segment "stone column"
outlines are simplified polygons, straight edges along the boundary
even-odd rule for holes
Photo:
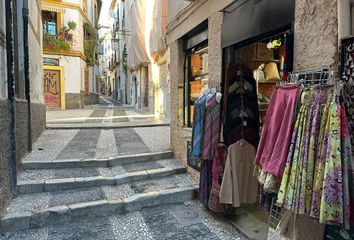
[[[331,0],[297,0],[295,10],[294,48],[294,71],[298,70],[315,69],[323,67],[330,67],[336,71],[338,63],[338,34],[337,1]]]
[[[209,57],[209,88],[217,88],[218,91],[222,91],[220,86],[222,79],[222,58],[221,35],[221,27],[223,20],[223,13],[219,12],[215,12],[212,16],[208,18],[208,35]]]

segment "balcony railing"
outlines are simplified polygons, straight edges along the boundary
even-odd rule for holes
[[[109,70],[112,71],[113,69],[119,65],[120,61],[120,57],[118,53],[117,52],[116,50],[113,55],[112,53],[112,55],[109,61]]]

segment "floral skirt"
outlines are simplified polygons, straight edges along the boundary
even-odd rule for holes
[[[349,201],[350,195],[349,187],[351,158],[346,165],[343,157],[344,151],[342,151],[345,142],[341,133],[343,128],[349,128],[341,123],[347,121],[338,99],[334,96],[332,88],[315,88],[310,91],[303,92],[303,97],[304,101],[297,116],[288,156],[278,196],[277,203],[299,214],[305,214],[319,220],[320,223],[331,224],[344,224],[349,222]]]

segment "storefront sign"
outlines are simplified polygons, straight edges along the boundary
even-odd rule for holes
[[[59,66],[59,59],[53,58],[44,57],[43,59],[43,63],[44,65],[55,66]]]
[[[192,151],[192,145],[191,141],[187,141],[187,165],[198,171],[200,171],[201,161],[202,160],[198,157],[193,156]]]

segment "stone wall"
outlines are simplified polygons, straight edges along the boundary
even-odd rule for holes
[[[310,1],[306,0],[296,0],[294,35],[294,71],[299,70],[314,69],[324,67],[330,67],[337,71],[338,59],[338,36],[337,1],[333,0],[314,0]]]
[[[182,82],[183,84],[183,78],[184,74],[183,69],[183,65],[184,55],[182,47],[182,40],[177,40],[170,45],[170,72],[171,82],[170,86],[171,106],[171,135],[171,147],[176,159],[180,161],[183,165],[187,166],[187,141],[191,139],[192,134],[191,129],[183,128],[183,95],[181,96],[178,86]],[[190,168],[187,168],[189,173],[197,180],[199,176],[198,172]]]
[[[208,23],[208,34],[209,56],[209,84],[208,82],[210,88],[216,88],[220,91],[220,86],[222,79],[222,59],[221,36],[221,27],[223,20],[223,13],[217,12],[210,17],[209,16]]]
[[[16,125],[15,123],[16,135],[16,159],[18,164],[20,164],[20,161],[23,156],[28,152],[29,148],[29,135],[28,120],[29,122],[28,115],[28,105],[27,101],[21,100],[16,100],[15,103],[15,117]]]
[[[177,86],[183,86],[184,74],[184,53],[182,47],[183,43],[182,40],[177,40],[170,45],[170,74],[171,82],[170,86],[171,106],[171,146],[177,160],[178,160],[187,167],[187,141],[191,140],[192,133],[191,128],[184,128],[183,123],[183,89]],[[221,33],[221,26],[223,17],[223,13],[215,12],[208,20],[209,63],[209,87],[214,87],[220,90],[220,85],[222,78],[221,74],[222,62]],[[188,166],[188,172],[197,180],[199,180],[199,173]]]
[[[8,107],[8,100],[0,100],[0,144],[0,201],[0,216],[2,215],[5,208],[11,196],[11,192],[10,187],[11,183],[10,176],[10,166],[11,146],[10,131],[10,127]]]
[[[35,142],[39,137],[45,129],[46,125],[46,108],[44,104],[36,103],[31,103],[31,124],[32,142]]]

